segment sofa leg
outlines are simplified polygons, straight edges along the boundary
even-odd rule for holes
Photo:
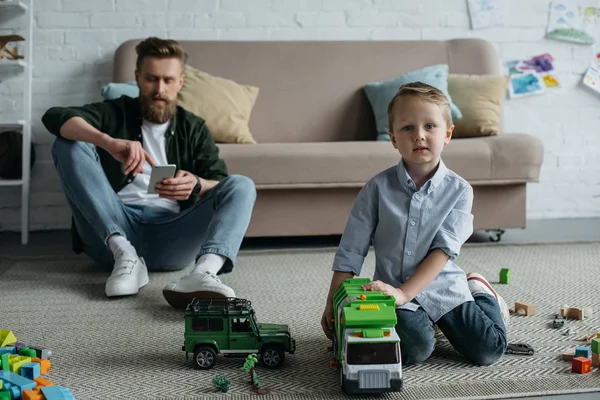
[[[497,230],[486,230],[486,231],[489,235],[490,241],[493,242],[498,242],[501,240],[501,236],[505,233],[505,230],[499,229],[495,229]]]

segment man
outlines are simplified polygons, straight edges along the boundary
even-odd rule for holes
[[[53,158],[73,215],[73,248],[77,253],[83,251],[98,264],[112,266],[112,272],[104,287],[108,297],[132,295],[148,283],[148,271],[180,270],[191,264],[195,265],[191,273],[163,288],[164,299],[174,308],[183,308],[195,297],[235,297],[234,291],[220,281],[217,275],[232,271],[237,253],[249,223],[256,196],[255,184],[247,177],[236,175],[230,176],[204,120],[176,105],[177,95],[184,81],[185,52],[176,41],[150,37],[136,46],[137,58],[135,76],[140,92],[138,99],[127,97],[75,107],[53,107],[41,118],[47,129],[57,137],[52,148]],[[178,167],[175,177],[156,185],[156,194],[147,194],[152,166],[174,164]]]

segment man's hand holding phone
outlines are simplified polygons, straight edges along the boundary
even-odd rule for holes
[[[104,147],[113,157],[124,165],[124,172],[127,176],[131,171],[135,177],[138,173],[143,173],[143,165],[146,160],[152,168],[154,166],[154,162],[152,158],[143,148],[141,142],[137,141],[130,141],[128,140],[111,138],[111,139]]]
[[[189,198],[194,188],[198,182],[198,178],[193,174],[183,170],[179,170],[174,177],[165,179],[161,182],[158,182],[156,186],[156,191],[159,195],[159,197],[168,199],[185,201]],[[204,180],[200,177],[201,182]]]

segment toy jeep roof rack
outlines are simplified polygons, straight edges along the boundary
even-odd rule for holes
[[[194,298],[188,306],[188,310],[192,312],[195,315],[227,315],[229,312],[234,311],[248,314],[251,304],[249,300],[237,298],[213,299],[208,299]]]

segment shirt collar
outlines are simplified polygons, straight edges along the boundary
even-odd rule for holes
[[[440,160],[438,167],[435,173],[423,186],[428,192],[440,185],[444,179],[448,172],[448,169],[442,160]],[[397,175],[403,187],[408,187],[412,188],[416,190],[414,182],[406,170],[403,160],[401,159],[397,166]]]

